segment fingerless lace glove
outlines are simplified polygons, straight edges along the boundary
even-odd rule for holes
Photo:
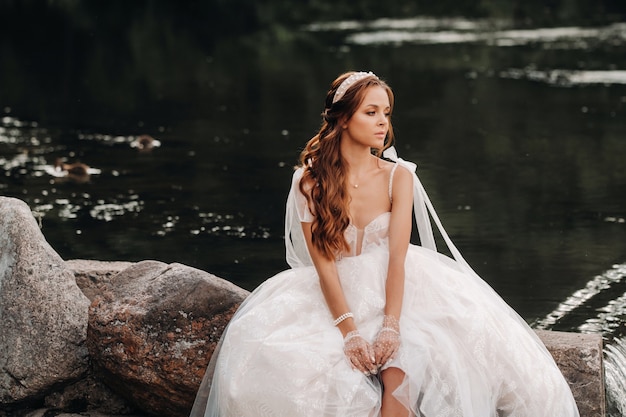
[[[375,364],[375,357],[373,348],[360,334],[358,330],[354,330],[347,334],[344,339],[344,352],[353,369],[357,369],[367,376],[377,373],[377,368]]]
[[[383,320],[383,324],[381,329],[378,334],[373,346],[375,354],[375,361],[378,368],[382,367],[384,365],[390,360],[394,358],[400,346],[400,335],[399,322],[394,316],[386,315]]]

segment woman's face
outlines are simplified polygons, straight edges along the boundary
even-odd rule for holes
[[[379,86],[371,86],[366,91],[363,100],[351,118],[346,121],[343,126],[342,140],[350,140],[367,147],[378,149],[382,148],[389,129],[389,120],[391,111],[389,98],[385,89]]]

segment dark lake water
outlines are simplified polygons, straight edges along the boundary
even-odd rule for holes
[[[41,221],[43,235],[64,259],[137,260],[149,259],[184,263],[213,273],[250,290],[285,267],[283,233],[284,202],[299,151],[319,126],[323,100],[330,81],[341,72],[353,69],[374,71],[394,88],[397,103],[393,118],[399,156],[417,163],[421,178],[447,230],[469,263],[526,319],[538,327],[603,334],[620,362],[624,357],[626,295],[626,23],[612,21],[583,26],[518,27],[505,19],[491,20],[429,17],[312,23],[293,29],[278,28],[245,35],[206,38],[147,12],[113,31],[93,23],[94,16],[67,17],[51,12],[40,20],[12,23],[0,42],[0,194],[23,199]],[[88,164],[94,171],[88,178],[62,178],[52,169],[57,158]],[[131,144],[143,133],[161,142],[149,152],[141,152]],[[44,24],[43,34],[27,36],[10,28],[31,29]]]

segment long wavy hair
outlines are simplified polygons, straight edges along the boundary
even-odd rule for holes
[[[312,226],[312,243],[325,257],[333,259],[339,254],[350,249],[349,245],[345,239],[344,232],[350,223],[349,208],[349,198],[346,186],[346,165],[340,150],[340,142],[344,123],[351,118],[361,104],[368,88],[374,86],[380,86],[386,90],[392,111],[394,103],[394,96],[390,86],[373,74],[351,84],[343,96],[333,104],[333,99],[338,88],[353,72],[347,72],[336,78],[332,83],[326,97],[321,128],[315,136],[308,141],[300,156],[300,165],[305,167],[300,184],[300,190],[306,197],[314,215]],[[383,150],[393,143],[393,131],[390,121],[389,130],[382,149],[372,149],[373,153],[380,157]]]

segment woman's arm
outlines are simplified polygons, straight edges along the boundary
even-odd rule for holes
[[[310,255],[319,277],[321,289],[333,318],[336,318],[350,311],[341,286],[335,262],[335,260],[327,258],[312,244],[311,223],[302,223],[303,231]],[[337,325],[338,328],[344,337],[351,331],[357,330],[356,326],[352,318],[347,318]]]
[[[292,190],[295,195],[295,202],[302,229],[305,242],[311,259],[318,274],[321,289],[329,309],[334,319],[337,318],[350,311],[348,306],[340,283],[336,266],[334,259],[328,258],[312,243],[312,225],[315,218],[314,214],[309,206],[309,199],[302,191],[309,193],[313,186],[311,179],[304,183],[301,190],[300,183],[302,180],[303,168],[299,168],[294,175],[292,182]],[[344,320],[337,326],[344,337],[350,332],[356,330],[355,324],[353,318],[349,318]]]
[[[383,366],[388,360],[393,359],[400,345],[400,334],[399,321],[401,313],[404,293],[405,272],[404,265],[410,239],[412,225],[411,218],[413,200],[412,196],[413,188],[413,177],[409,171],[404,169],[398,169],[395,174],[392,191],[392,206],[389,230],[389,259],[385,292],[386,302],[382,327],[374,343],[375,359],[377,366]]]
[[[392,186],[392,197],[393,201],[391,213],[389,232],[389,260],[386,284],[386,296],[385,315],[393,316],[396,320],[400,319],[404,292],[405,260],[410,240],[412,225],[413,193],[413,175],[407,170],[399,166],[395,173]]]
[[[324,296],[329,309],[334,318],[339,317],[346,313],[350,312],[339,278],[338,273],[334,259],[330,259],[321,254],[319,250],[312,244],[311,223],[303,223],[302,224],[304,234],[312,261],[317,271],[322,292]],[[377,372],[377,367],[375,363],[375,354],[371,345],[363,338],[359,334],[354,321],[352,317],[349,317],[336,324],[344,338],[344,352],[352,367],[367,375],[373,374]]]

